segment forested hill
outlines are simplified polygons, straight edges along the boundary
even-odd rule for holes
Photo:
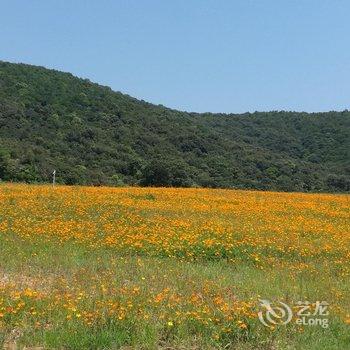
[[[0,62],[0,178],[4,181],[50,182],[52,171],[56,169],[58,182],[69,184],[118,185],[127,184],[177,186],[192,186],[259,189],[294,191],[350,191],[350,111],[306,114],[308,113],[280,112],[233,114],[202,114],[182,112],[144,102],[70,74],[29,65]]]

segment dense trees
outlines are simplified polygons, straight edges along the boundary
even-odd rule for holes
[[[10,176],[10,158],[9,153],[4,150],[5,149],[0,149],[0,179],[8,179]]]
[[[141,175],[140,184],[146,186],[163,186],[182,187],[186,187],[193,186],[194,184],[190,177],[191,169],[184,163],[179,160],[173,160],[168,158],[158,159],[157,158],[150,161],[142,170]]]
[[[50,182],[52,170],[57,169],[57,182],[69,184],[113,185],[136,184],[151,186],[196,186],[265,189],[289,191],[349,191],[350,165],[350,111],[308,114],[289,112],[248,113],[239,115],[215,114],[208,113],[202,114],[181,112],[147,103],[69,74],[28,65],[0,62],[0,179],[8,181]]]

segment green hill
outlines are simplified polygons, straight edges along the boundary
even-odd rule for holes
[[[350,191],[350,112],[306,113],[278,112],[235,114],[187,113],[151,104],[69,74],[30,65],[0,62],[0,179],[7,181],[50,182],[52,171],[56,169],[58,182],[69,184],[118,185],[125,184],[243,188],[295,191]]]

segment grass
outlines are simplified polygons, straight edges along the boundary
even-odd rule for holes
[[[297,349],[350,349],[349,212],[349,196],[264,193],[243,191],[121,188],[80,188],[16,185],[0,185],[0,344],[8,348],[15,345],[19,348],[36,346],[53,349]],[[288,324],[266,327],[258,320],[259,300],[283,301],[293,307],[298,300],[314,302],[326,300],[329,304],[329,328],[296,325],[294,320]]]

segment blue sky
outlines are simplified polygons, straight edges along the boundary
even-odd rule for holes
[[[182,110],[202,112],[235,112],[279,110],[312,111],[342,110],[350,107],[350,1],[326,0],[166,0],[84,0],[0,0],[0,60],[30,63],[69,72],[147,101]]]

